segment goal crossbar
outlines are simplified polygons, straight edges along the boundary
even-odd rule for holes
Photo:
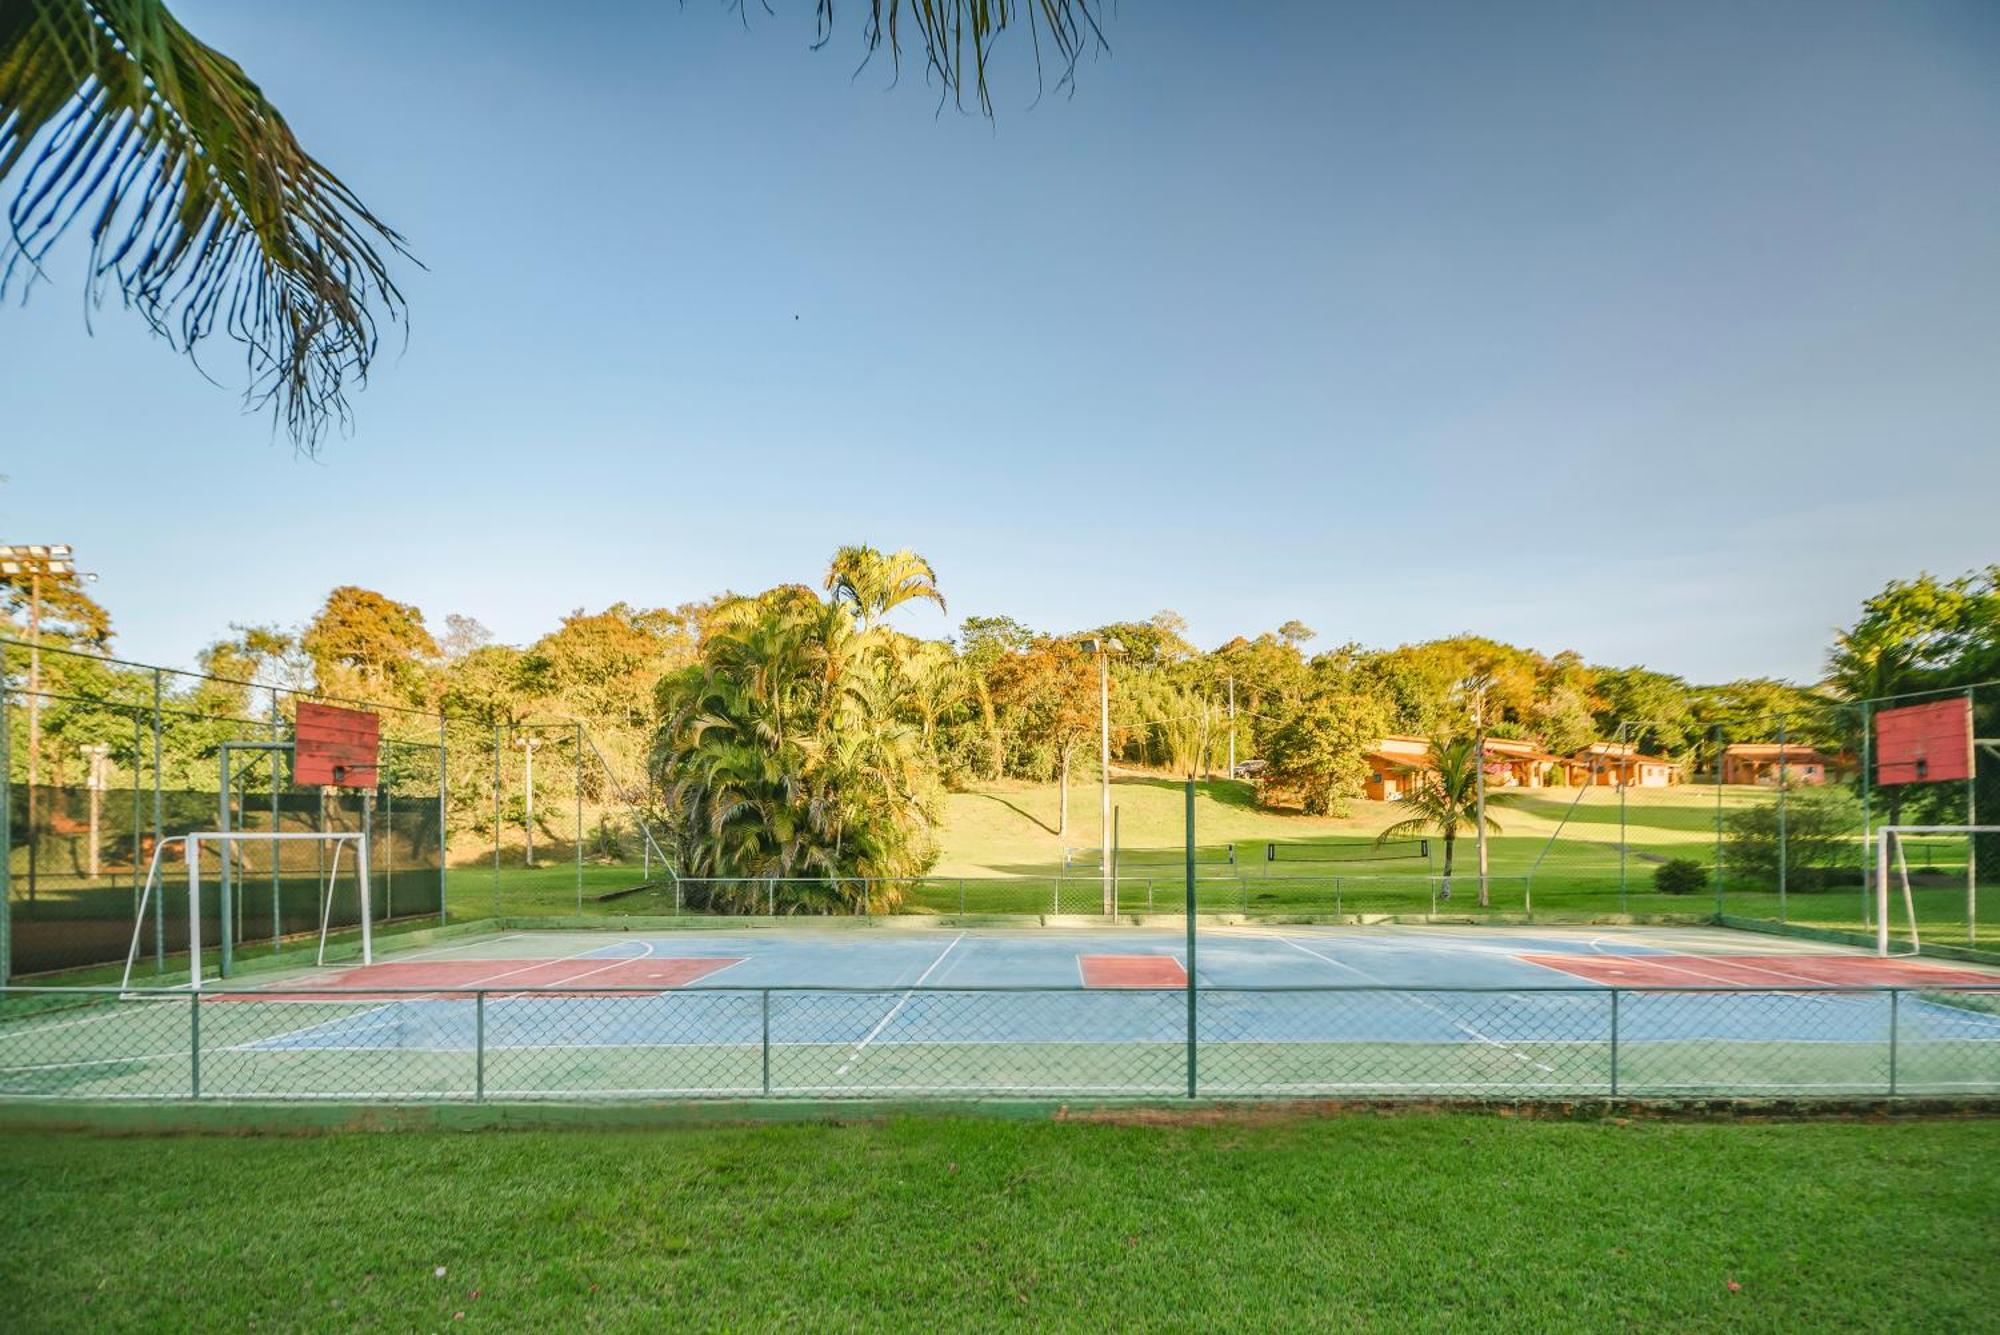
[[[1908,921],[1912,953],[1920,950],[1921,944],[1913,894],[1902,844],[1906,836],[1961,835],[1973,840],[1976,836],[2000,834],[2000,824],[1977,824],[1973,825],[1898,825],[1877,827],[1875,831],[1876,913],[1876,952],[1879,957],[1890,954],[1889,897],[1890,854],[1894,851],[1905,913]],[[1969,857],[1967,872],[1968,932],[1973,929],[1976,919],[1976,862]]]
[[[335,850],[325,883],[317,886],[319,915],[318,962],[324,964],[333,893],[339,872],[339,851],[342,845],[353,845],[359,899],[362,964],[372,964],[372,903],[369,867],[369,835],[356,831],[217,831],[192,832],[163,838],[155,845],[136,913],[133,935],[128,951],[121,988],[129,989],[148,909],[160,880],[163,856],[170,846],[181,845],[187,870],[189,989],[200,990],[203,984],[200,861],[202,844],[220,845],[226,860],[232,844],[296,842],[334,844]],[[219,906],[220,931],[226,935],[231,929],[228,878],[218,880],[225,899]]]

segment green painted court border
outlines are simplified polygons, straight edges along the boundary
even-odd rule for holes
[[[1872,953],[1877,943],[1873,932],[1773,922],[1769,920],[1736,918],[1728,915],[1717,915],[1707,919],[1708,925],[1766,935],[1787,937],[1862,948]],[[1926,942],[1920,955],[1901,958],[1941,959],[2000,966],[2000,952],[1946,943],[1934,944]]]
[[[2000,1117],[2000,1096],[1900,1099],[1832,1095],[1824,1098],[1316,1099],[1268,1100],[1146,1098],[1075,1100],[1052,1099],[807,1101],[746,1099],[624,1103],[492,1102],[481,1104],[399,1104],[266,1102],[160,1103],[17,1103],[0,1100],[0,1132],[126,1136],[297,1136],[434,1131],[673,1129],[786,1123],[847,1124],[916,1118],[1143,1123],[1165,1126],[1350,1116],[1416,1116],[1475,1113],[1502,1118],[1595,1121],[1623,1118],[1670,1121],[1932,1120]]]

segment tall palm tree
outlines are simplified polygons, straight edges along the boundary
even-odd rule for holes
[[[801,586],[784,586],[755,598],[732,600],[711,617],[700,661],[662,680],[658,697],[662,720],[653,755],[682,877],[714,881],[700,896],[718,908],[744,911],[762,902],[763,887],[729,878],[785,878],[785,911],[853,910],[871,882],[919,873],[932,861],[933,765],[910,710],[903,636],[858,624],[850,603],[821,598]],[[894,895],[877,891],[878,904]]]
[[[1417,791],[1402,802],[1411,815],[1383,830],[1377,837],[1377,844],[1393,839],[1436,835],[1442,839],[1444,849],[1441,899],[1450,899],[1456,837],[1461,833],[1477,832],[1478,774],[1479,757],[1474,739],[1463,737],[1448,740],[1433,736],[1427,749],[1427,772]],[[1500,833],[1500,826],[1489,815],[1485,822],[1487,833]],[[1488,905],[1487,886],[1479,885],[1479,906]]]
[[[7,239],[0,243],[0,295],[17,272],[30,284],[42,275],[41,263],[70,225],[88,213],[92,251],[87,284],[93,298],[113,289],[176,348],[187,352],[219,330],[245,347],[251,403],[272,408],[300,449],[312,453],[330,423],[348,419],[347,388],[364,382],[376,351],[379,320],[400,321],[405,305],[384,260],[405,253],[403,239],[300,145],[278,111],[237,64],[184,29],[162,0],[0,0],[0,181],[16,179]],[[870,56],[885,45],[899,67],[904,39],[914,32],[928,75],[961,107],[969,91],[982,115],[993,114],[987,78],[997,39],[1009,27],[1025,26],[1039,79],[1044,51],[1053,52],[1057,87],[1070,85],[1083,52],[1105,47],[1098,16],[1103,0],[1040,0],[1018,5],[980,0],[869,0],[860,6],[864,47]],[[818,0],[815,47],[829,42],[835,20],[834,0]]]
[[[867,545],[840,547],[830,564],[824,583],[834,605],[850,607],[866,629],[874,629],[888,612],[908,602],[919,600],[933,602],[942,612],[947,606],[937,587],[935,570],[925,558],[906,548],[887,555]]]

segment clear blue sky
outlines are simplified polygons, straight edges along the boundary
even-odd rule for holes
[[[1462,630],[1705,678],[1816,674],[1830,629],[1888,577],[2000,561],[2000,18],[1993,0],[1120,5],[1074,96],[1034,100],[1018,39],[1004,54],[997,124],[945,111],[912,65],[897,88],[881,60],[856,76],[859,4],[843,0],[833,46],[813,53],[807,0],[738,18],[712,3],[181,0],[180,17],[251,70],[314,150],[406,235],[429,270],[404,269],[414,328],[357,401],[358,427],[307,463],[115,308],[85,329],[75,251],[24,309],[0,311],[0,519],[6,541],[73,541],[116,617],[120,653],[178,664],[232,621],[301,621],[334,583],[357,582],[524,642],[576,606],[659,604],[815,576],[840,542],[916,547],[936,563],[953,615],[908,623],[939,634],[967,613],[1009,613],[1048,630],[1177,608],[1204,644],[1302,617],[1330,643],[1390,644]]]

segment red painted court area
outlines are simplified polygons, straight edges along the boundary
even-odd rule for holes
[[[1120,988],[1185,988],[1187,981],[1186,973],[1179,960],[1171,956],[1151,955],[1094,954],[1078,956],[1083,983],[1089,987]]]
[[[1594,982],[1620,986],[1728,986],[1732,987],[1990,985],[2000,981],[2000,975],[1948,968],[1907,959],[1850,956],[1774,955],[1621,955],[1599,954],[1557,955],[1522,955],[1523,960]]]
[[[610,959],[490,960],[415,961],[382,963],[345,970],[313,980],[315,986],[328,988],[325,994],[287,992],[287,999],[369,1000],[369,989],[476,988],[531,991],[538,988],[586,989],[597,985],[610,989],[647,988],[679,988],[740,962],[742,957],[681,958],[643,957]],[[257,1000],[255,992],[215,993],[219,998]],[[375,999],[393,999],[397,993],[377,993]]]

